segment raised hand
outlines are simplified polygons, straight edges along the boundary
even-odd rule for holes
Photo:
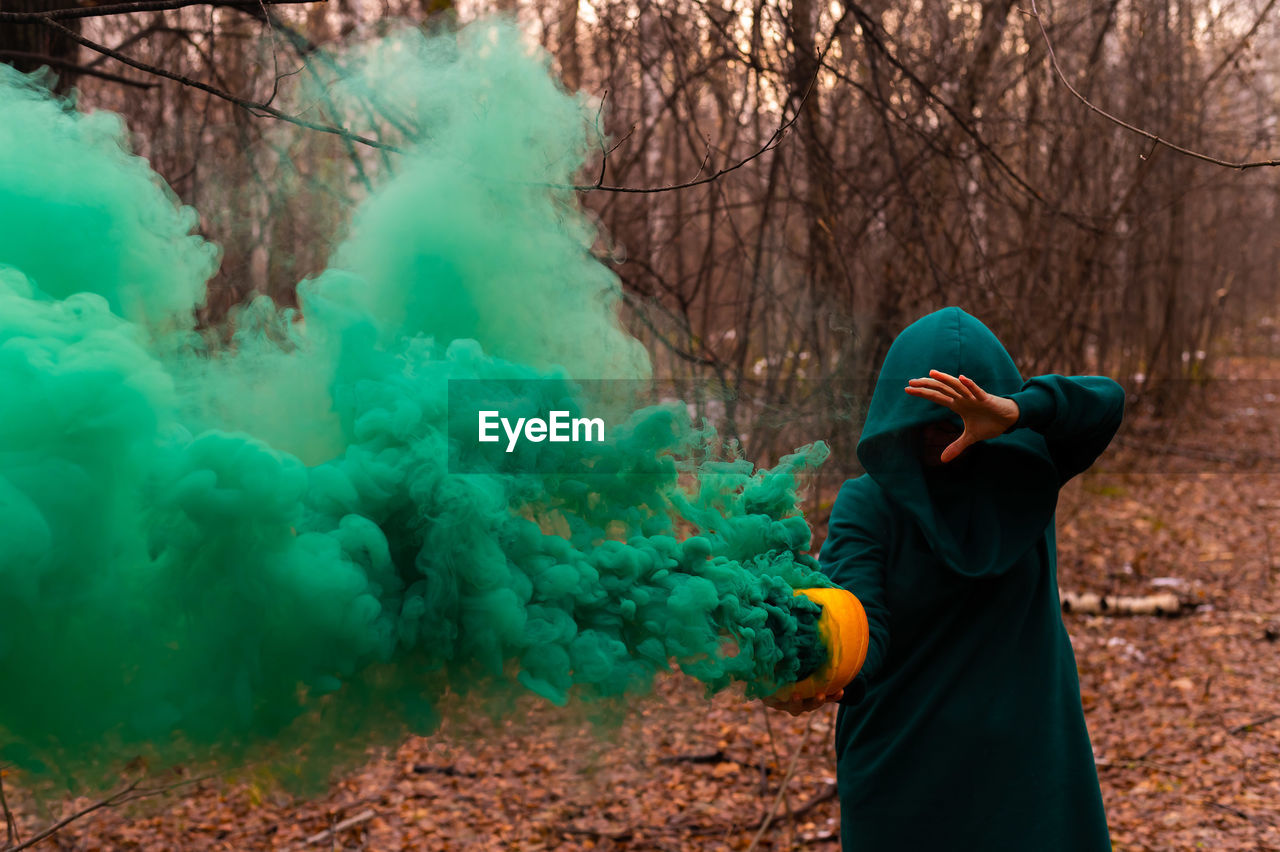
[[[1018,404],[1009,399],[989,394],[965,376],[955,377],[937,370],[930,370],[929,377],[910,379],[904,392],[941,405],[961,416],[964,426],[963,434],[942,451],[941,461],[945,463],[953,460],[970,446],[978,442],[999,436],[1017,421],[1019,414]]]

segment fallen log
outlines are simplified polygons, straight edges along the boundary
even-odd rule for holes
[[[1166,592],[1143,596],[1123,596],[1101,595],[1094,593],[1060,592],[1060,601],[1063,612],[1115,616],[1128,616],[1149,615],[1174,617],[1182,614],[1186,608],[1174,593]]]

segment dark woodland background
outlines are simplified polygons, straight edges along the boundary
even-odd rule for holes
[[[253,292],[290,305],[296,281],[320,271],[353,206],[392,160],[374,144],[295,126],[298,105],[281,93],[324,61],[317,49],[381,32],[397,19],[444,27],[499,10],[547,48],[565,84],[601,100],[605,139],[580,196],[608,234],[594,247],[622,279],[624,322],[649,348],[659,377],[673,381],[762,463],[820,436],[834,445],[833,464],[809,495],[819,544],[833,486],[850,473],[860,413],[892,336],[919,314],[953,303],[980,317],[1007,345],[1023,373],[1107,373],[1129,392],[1126,427],[1099,469],[1070,483],[1059,506],[1059,579],[1063,590],[1109,596],[1176,595],[1179,618],[1077,611],[1066,614],[1116,849],[1280,850],[1280,591],[1274,533],[1280,533],[1280,169],[1280,20],[1276,0],[989,0],[978,2],[763,0],[502,0],[490,3],[145,0],[113,5],[54,0],[0,2],[0,61],[55,69],[86,105],[122,112],[141,152],[202,217],[201,230],[225,250],[202,320],[213,325]],[[536,700],[501,726],[457,714],[434,736],[378,756],[314,801],[293,801],[252,773],[148,786],[143,806],[125,806],[142,788],[125,787],[108,799],[49,801],[0,766],[15,817],[7,849],[49,832],[43,846],[70,849],[836,849],[837,818],[829,711],[794,720],[724,693],[708,704],[692,680],[670,677],[619,726],[602,730]],[[376,114],[362,129],[377,144],[389,122]],[[324,104],[308,104],[305,121],[328,123]]]
[[[334,1],[328,3],[203,5],[155,11],[57,19],[61,27],[11,21],[0,27],[0,57],[22,67],[52,66],[86,103],[125,114],[141,151],[203,217],[203,230],[226,250],[205,318],[213,320],[253,291],[289,303],[295,282],[323,267],[326,250],[370,176],[387,162],[372,148],[330,134],[298,134],[287,146],[270,137],[280,123],[205,91],[129,67],[76,41],[77,36],[244,102],[264,103],[324,45],[375,32],[397,18],[442,25],[496,11],[513,15],[553,56],[565,84],[602,99],[606,160],[582,196],[610,237],[597,249],[613,262],[625,288],[626,322],[653,354],[657,374],[733,397],[715,416],[753,458],[768,459],[815,436],[847,434],[892,335],[913,318],[940,305],[959,304],[991,325],[1026,374],[1102,372],[1122,380],[1134,401],[1175,411],[1224,351],[1269,344],[1277,291],[1280,174],[1273,167],[1236,170],[1176,153],[1150,136],[1235,164],[1266,159],[1278,150],[1275,0],[1108,0],[1101,2],[820,3],[813,0],[570,0],[468,4]],[[9,0],[4,11],[44,11],[76,5],[67,0]],[[1148,135],[1120,127],[1101,111],[1123,119]]]

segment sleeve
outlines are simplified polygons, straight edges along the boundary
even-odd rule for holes
[[[889,639],[889,615],[885,601],[885,571],[887,548],[884,535],[890,528],[887,523],[878,525],[872,520],[884,511],[862,496],[853,480],[843,486],[832,509],[827,535],[819,555],[821,570],[833,583],[846,589],[859,599],[867,616],[869,632],[869,646],[863,667],[846,689],[840,704],[847,705],[857,704],[865,694],[868,681],[876,677],[886,657]]]
[[[1034,377],[1025,382],[1021,390],[1007,396],[1019,405],[1019,418],[1010,429],[1029,428],[1043,435],[1063,483],[1087,469],[1104,451],[1119,427],[1123,416],[1125,397],[1124,389],[1112,379],[1101,376],[1066,376],[1051,374]]]

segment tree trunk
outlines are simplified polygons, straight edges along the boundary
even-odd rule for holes
[[[43,67],[50,67],[59,76],[54,90],[65,91],[74,83],[79,45],[64,33],[38,23],[7,25],[0,27],[0,60],[24,72],[31,72]],[[0,10],[7,12],[38,12],[77,7],[75,0],[4,0],[0,5]],[[70,19],[61,22],[65,27],[80,32],[80,19]]]

